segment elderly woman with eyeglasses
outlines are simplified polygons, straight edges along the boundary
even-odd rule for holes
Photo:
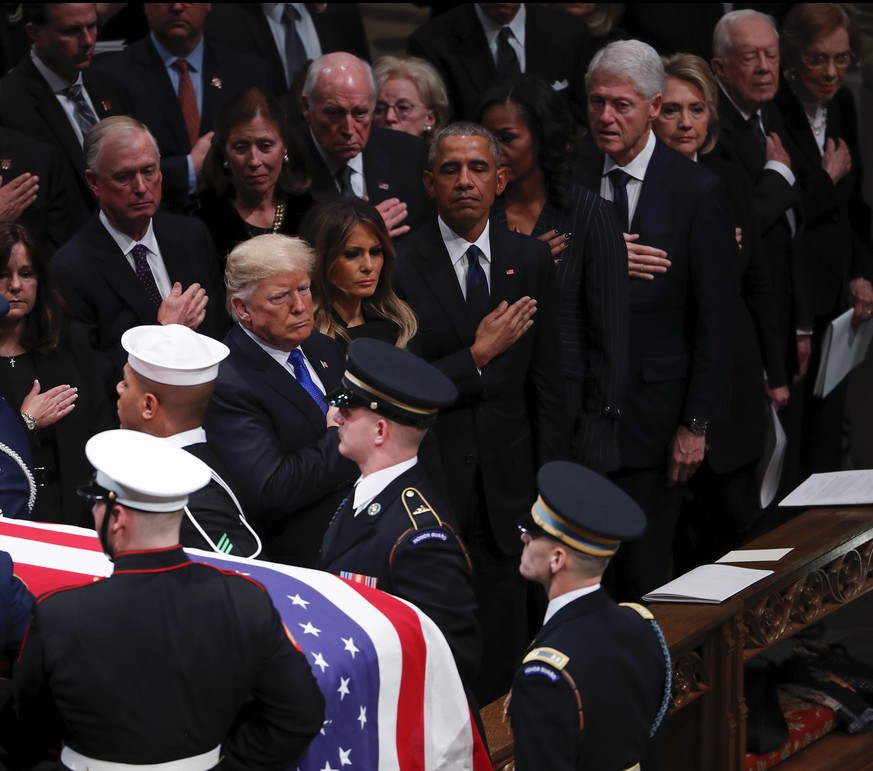
[[[377,99],[374,111],[374,122],[377,126],[409,133],[429,141],[446,124],[449,108],[449,102],[445,86],[439,73],[430,63],[417,57],[406,56],[402,57],[384,56],[374,64],[374,75],[377,85]]]
[[[873,249],[870,210],[862,198],[862,184],[856,110],[852,95],[844,82],[858,43],[855,28],[845,8],[839,4],[797,4],[790,9],[783,22],[780,39],[784,80],[776,102],[782,112],[786,131],[782,141],[789,153],[801,194],[804,219],[799,246],[799,271],[806,300],[813,319],[812,354],[805,386],[800,445],[800,480],[812,473],[833,471],[841,469],[841,434],[845,382],[823,400],[812,395],[823,336],[829,322],[851,307],[854,324],[868,323],[873,314]]]

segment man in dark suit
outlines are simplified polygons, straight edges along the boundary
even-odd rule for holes
[[[570,108],[581,123],[585,119],[584,73],[591,56],[589,30],[583,19],[536,4],[518,3],[466,3],[439,15],[415,30],[408,39],[407,53],[429,60],[443,76],[455,117],[459,119],[475,119],[478,102],[482,92],[497,81],[526,73],[537,75],[566,95]]]
[[[45,255],[49,257],[75,233],[71,219],[67,194],[69,190],[68,179],[59,153],[53,146],[8,128],[0,127],[0,221],[16,222],[24,226],[41,246]]]
[[[374,339],[362,338],[352,341],[341,388],[327,398],[338,409],[339,453],[355,462],[362,471],[354,489],[331,522],[325,534],[317,567],[381,589],[411,602],[431,618],[445,635],[465,686],[472,685],[481,663],[481,633],[476,616],[470,562],[466,548],[455,532],[451,512],[418,461],[419,445],[442,407],[454,401],[458,391],[446,376],[418,357],[391,344]]]
[[[652,739],[666,714],[672,686],[670,658],[663,634],[649,611],[640,605],[617,606],[600,585],[604,570],[622,542],[639,538],[647,523],[638,505],[609,481],[589,469],[573,463],[557,462],[545,465],[538,473],[539,498],[519,527],[524,545],[519,568],[522,576],[545,587],[549,600],[545,617],[515,676],[509,708],[518,771],[594,768],[638,768],[642,760],[654,760]]]
[[[673,536],[686,481],[704,459],[707,422],[727,415],[732,354],[732,313],[739,290],[736,268],[736,242],[726,192],[719,177],[659,142],[650,128],[660,110],[664,71],[656,50],[636,40],[614,42],[594,56],[586,78],[589,120],[593,141],[584,152],[585,184],[616,204],[631,258],[640,253],[666,255],[670,268],[648,281],[632,277],[630,287],[630,359],[628,384],[619,425],[620,468],[611,478],[640,504],[650,521],[645,537],[619,552],[614,564],[613,595],[623,600],[636,600],[668,579]]]
[[[514,525],[535,498],[535,473],[538,462],[569,456],[569,420],[565,408],[553,262],[545,242],[489,224],[490,206],[506,184],[505,169],[499,168],[500,150],[494,137],[478,124],[457,123],[437,134],[431,149],[431,168],[425,175],[425,184],[439,211],[439,218],[413,234],[398,257],[395,281],[398,294],[410,304],[418,317],[422,356],[448,376],[459,390],[459,400],[441,413],[434,428],[446,480],[451,480],[449,495],[462,536],[471,551],[480,622],[485,636],[483,660],[488,662],[477,683],[478,702],[484,705],[507,691],[516,662],[528,638],[524,585],[515,569],[519,545]]]
[[[32,52],[0,81],[0,124],[52,145],[60,152],[66,175],[65,202],[74,230],[82,226],[97,206],[85,176],[84,137],[89,127],[99,120],[112,115],[128,114],[131,106],[129,97],[123,85],[117,80],[90,68],[97,34],[97,15],[93,3],[29,4],[25,6],[28,15],[26,30],[33,44]]]
[[[75,318],[86,326],[108,394],[112,400],[126,357],[119,340],[126,330],[137,325],[179,323],[220,339],[229,327],[218,258],[206,227],[197,219],[157,211],[161,200],[161,175],[156,141],[142,123],[124,115],[100,121],[88,134],[85,148],[89,163],[87,178],[101,209],[54,257],[50,266],[58,285],[71,307]]]
[[[343,51],[365,60],[370,61],[369,44],[358,3],[339,3],[305,4],[217,3],[206,20],[205,33],[209,39],[244,53],[264,58],[271,67],[274,92],[279,97],[290,91],[295,98],[294,90],[295,80],[300,85],[308,63],[324,54]],[[296,39],[289,41],[287,36],[296,34]]]
[[[786,135],[782,117],[773,102],[778,89],[780,67],[778,34],[772,18],[754,10],[739,10],[724,15],[716,26],[713,42],[714,57],[711,64],[719,83],[719,137],[711,156],[732,162],[742,169],[752,187],[754,210],[757,216],[773,292],[778,334],[784,347],[786,373],[795,381],[790,385],[791,398],[779,414],[789,442],[783,469],[782,494],[787,494],[796,484],[797,455],[795,451],[800,440],[802,416],[802,380],[806,374],[811,352],[812,317],[807,300],[797,252],[802,223],[799,188],[789,154],[781,141]]]
[[[97,58],[94,68],[112,74],[126,82],[133,104],[132,115],[146,124],[158,141],[163,179],[163,206],[182,213],[190,208],[205,156],[209,149],[215,120],[222,106],[240,92],[251,86],[258,86],[269,93],[272,86],[269,66],[261,59],[244,55],[215,43],[203,35],[203,27],[211,6],[207,3],[179,4],[146,3],[145,12],[151,33],[119,53]]]
[[[226,466],[248,516],[262,539],[266,559],[308,567],[314,566],[324,531],[355,477],[355,464],[340,455],[338,434],[323,395],[338,386],[344,370],[344,352],[335,340],[313,330],[311,279],[315,256],[306,242],[277,234],[266,234],[241,243],[227,256],[226,283],[235,324],[225,339],[231,354],[221,364],[215,392],[203,420],[208,442]]]
[[[122,337],[122,345],[129,355],[122,380],[117,384],[118,398],[117,410],[120,427],[164,438],[169,445],[183,448],[203,461],[210,468],[211,480],[205,487],[191,493],[184,509],[180,542],[183,546],[215,551],[247,558],[257,557],[261,548],[259,540],[249,524],[235,493],[226,481],[228,474],[206,441],[206,435],[202,425],[205,412],[213,393],[220,362],[230,353],[226,345],[181,325],[147,325],[131,328]]]
[[[323,56],[313,62],[306,77],[301,102],[305,124],[302,128],[302,137],[312,180],[311,194],[318,201],[342,195],[366,198],[380,211],[392,237],[396,239],[423,223],[433,210],[421,181],[426,162],[426,144],[420,139],[402,132],[372,127],[372,115],[375,102],[375,85],[369,64],[349,54],[336,53]]]

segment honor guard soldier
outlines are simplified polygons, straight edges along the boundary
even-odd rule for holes
[[[514,678],[509,709],[514,737],[517,771],[593,769],[615,771],[637,768],[666,713],[671,686],[670,657],[662,634],[650,612],[639,604],[616,605],[599,585],[603,572],[622,541],[639,537],[647,525],[643,512],[628,496],[599,474],[574,463],[559,461],[544,465],[538,473],[539,498],[519,526],[524,547],[519,568],[522,576],[545,586],[549,601],[545,619]]]
[[[481,660],[481,635],[475,612],[470,563],[465,547],[449,521],[452,517],[418,460],[419,446],[441,407],[452,403],[458,393],[449,379],[431,365],[407,351],[376,339],[360,338],[351,342],[342,385],[328,396],[339,431],[339,453],[357,463],[361,472],[353,491],[338,509],[325,534],[318,566],[324,570],[379,588],[413,603],[436,623],[448,642],[465,686],[472,682]]]
[[[189,494],[209,483],[209,468],[192,455],[157,438],[138,432],[121,429],[99,433],[86,444],[86,455],[97,471],[93,481],[80,487],[80,494],[93,502],[92,511],[102,547],[116,565],[111,577],[41,595],[12,679],[23,730],[38,728],[32,735],[63,742],[59,768],[74,771],[133,771],[159,768],[163,771],[278,770],[290,767],[322,726],[325,702],[304,656],[294,647],[265,588],[245,576],[191,561],[179,544],[179,529]]]
[[[196,456],[210,468],[211,479],[207,486],[190,494],[181,528],[181,545],[224,553],[237,557],[254,558],[262,551],[260,539],[248,522],[237,496],[227,481],[228,475],[218,457],[208,444],[203,419],[214,390],[220,362],[230,354],[227,345],[178,324],[136,326],[126,331],[120,341],[128,356],[121,381],[117,384],[118,402],[117,410],[121,428],[140,431],[157,437]]]

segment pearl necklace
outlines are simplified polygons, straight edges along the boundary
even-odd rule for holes
[[[811,128],[815,136],[818,137],[825,131],[827,123],[827,108],[819,104],[816,109],[816,113],[814,117],[807,114],[807,117]]]
[[[278,233],[283,225],[285,214],[285,202],[280,200],[276,206],[272,228],[272,233]]]

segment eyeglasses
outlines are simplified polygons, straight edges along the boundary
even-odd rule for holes
[[[831,62],[836,69],[846,69],[854,62],[854,56],[851,51],[847,51],[831,56],[819,53],[803,53],[800,57],[802,62],[808,69],[815,70],[819,70],[826,69]]]
[[[415,109],[424,106],[414,104],[408,101],[402,100],[392,104],[381,101],[377,101],[373,115],[380,118],[386,116],[389,109],[393,109],[399,120],[404,120],[408,118]]]

